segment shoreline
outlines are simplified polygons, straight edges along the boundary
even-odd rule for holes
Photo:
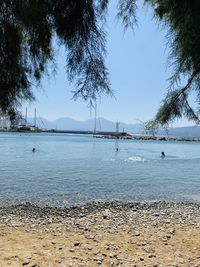
[[[193,137],[176,137],[168,136],[170,137],[163,136],[159,136],[141,135],[134,135],[126,134],[122,135],[118,134],[120,135],[97,135],[94,137],[98,138],[105,139],[116,139],[127,140],[131,140],[154,141],[161,141],[170,142],[168,141],[177,142],[200,142],[200,138],[196,137],[192,138]]]
[[[43,223],[49,223],[49,218],[51,222],[56,221],[62,221],[63,219],[74,218],[81,218],[89,216],[98,213],[102,213],[109,210],[116,214],[131,212],[140,213],[144,212],[152,215],[154,211],[162,212],[162,215],[166,217],[171,213],[170,218],[172,218],[178,211],[182,215],[183,211],[185,215],[187,215],[200,217],[200,202],[196,201],[182,201],[178,202],[170,201],[141,201],[143,202],[125,201],[112,200],[110,201],[100,201],[86,202],[86,203],[63,206],[37,205],[39,204],[29,202],[14,204],[12,205],[0,206],[0,224],[4,224],[9,226],[13,226],[12,221],[18,221],[20,225],[26,225],[32,222],[36,223],[43,221]]]
[[[200,142],[200,137],[185,137],[165,136],[160,136],[154,135],[156,136],[146,135],[132,135],[125,132],[118,133],[114,132],[99,132],[95,133],[92,131],[74,131],[60,130],[56,131],[48,130],[40,130],[42,131],[37,130],[33,131],[19,130],[0,130],[0,133],[31,133],[36,134],[41,133],[60,134],[58,133],[77,135],[88,135],[101,139],[113,139],[130,140],[147,141],[151,141],[178,142]]]
[[[63,208],[50,207],[48,206],[42,207],[29,203],[22,204],[5,207],[0,207],[0,267],[9,266],[16,267],[20,266],[37,267],[89,267],[98,266],[107,267],[111,266],[126,267],[154,266],[160,267],[171,266],[200,266],[200,204],[183,202],[178,203],[170,202],[156,202],[148,203],[111,201],[109,202],[95,202]]]

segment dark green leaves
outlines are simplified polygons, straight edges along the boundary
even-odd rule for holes
[[[54,51],[52,45],[52,39],[57,38],[60,44],[64,45],[66,49],[66,67],[69,80],[75,82],[74,98],[80,97],[87,101],[93,101],[102,93],[111,93],[107,70],[104,61],[106,45],[105,34],[102,26],[104,22],[109,0],[11,0],[0,0],[0,109],[5,113],[12,114],[13,117],[22,101],[28,99],[33,99],[32,89],[33,85],[38,85],[43,75],[48,72],[48,62],[54,62]],[[156,121],[163,125],[179,117],[185,116],[198,122],[198,110],[194,110],[189,103],[188,97],[193,90],[196,95],[196,102],[200,104],[200,0],[145,0],[154,10],[155,17],[168,28],[167,44],[170,48],[169,62],[175,69],[170,81],[170,89],[156,117]],[[136,24],[136,0],[118,0],[118,16],[121,20],[125,28],[132,27]],[[180,83],[183,78],[188,79],[188,83],[182,87]]]
[[[167,44],[170,49],[170,56],[169,54],[170,65],[174,67],[174,73],[170,80],[170,89],[162,105],[157,114],[155,119],[162,125],[181,117],[185,117],[198,123],[199,123],[198,110],[194,110],[191,106],[188,99],[189,94],[193,91],[196,95],[196,101],[199,102],[199,95],[200,89],[199,85],[200,71],[200,1],[196,0],[146,0],[146,2],[151,4],[154,9],[156,15],[159,19],[161,24],[165,24],[168,29],[167,40]],[[182,78],[188,78],[188,83],[182,87],[180,86]],[[181,88],[174,89],[175,85]]]
[[[66,57],[67,73],[70,80],[76,82],[76,89],[74,93],[74,97],[81,97],[85,100],[93,101],[101,93],[110,93],[108,73],[104,63],[105,49],[105,38],[104,33],[100,25],[100,14],[106,10],[107,2],[102,0],[99,6],[94,0],[61,0],[57,1],[53,0],[0,0],[0,41],[1,45],[0,50],[0,109],[5,113],[14,115],[22,101],[27,99],[32,100],[33,96],[32,92],[33,84],[39,84],[43,75],[47,72],[48,62],[54,62],[54,51],[52,45],[53,38],[58,38],[60,43],[64,45],[66,49]]]
[[[134,29],[132,28],[137,24],[136,11],[137,7],[136,2],[136,0],[119,0],[118,3],[118,10],[119,10],[117,15],[119,19],[121,19],[123,25],[125,29],[125,30],[130,27],[130,28]]]

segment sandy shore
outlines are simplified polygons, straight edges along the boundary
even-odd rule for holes
[[[110,203],[94,203],[68,208],[54,208],[48,207],[40,208],[37,206],[29,204],[0,208],[0,267],[9,266],[16,267],[20,266],[37,267],[72,267],[115,266],[122,267],[145,266],[163,267],[166,266],[188,266],[195,267],[200,266],[200,204],[178,203],[168,203],[162,202],[146,204],[134,203],[108,202]]]

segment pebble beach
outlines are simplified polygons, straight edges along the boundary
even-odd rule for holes
[[[162,267],[167,266],[171,267],[188,266],[195,267],[200,266],[200,204],[196,203],[170,203],[164,202],[136,203],[112,201],[110,202],[96,202],[68,207],[60,208],[46,206],[42,207],[29,203],[2,207],[0,209],[0,266],[4,267],[9,266],[16,267],[20,266],[37,267],[88,267],[98,266],[107,267],[111,266],[126,267],[134,267],[147,266]]]

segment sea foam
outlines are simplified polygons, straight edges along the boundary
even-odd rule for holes
[[[132,156],[128,158],[129,161],[136,162],[145,162],[146,160],[146,159],[139,156]]]

